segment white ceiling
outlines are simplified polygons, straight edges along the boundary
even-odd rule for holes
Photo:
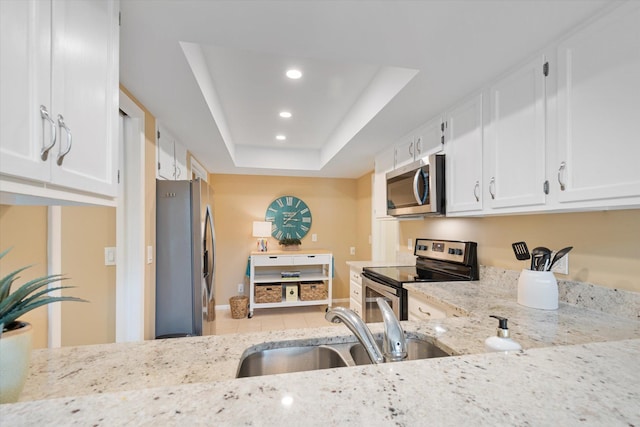
[[[356,178],[373,169],[374,155],[505,70],[528,57],[611,2],[571,0],[364,1],[281,1],[121,0],[120,80],[145,106],[210,172],[228,173]],[[288,80],[283,73],[290,67],[299,67],[305,75],[298,81]],[[290,110],[294,117],[284,120],[277,115],[280,110]],[[284,143],[274,139],[279,132],[288,136]]]

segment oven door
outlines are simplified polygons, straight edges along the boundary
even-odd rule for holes
[[[406,299],[406,294],[403,299],[403,293],[407,293],[404,289],[391,286],[375,281],[363,275],[362,280],[363,304],[363,319],[366,323],[383,322],[382,314],[376,301],[376,298],[381,297],[389,304],[395,315],[400,320],[407,320]]]

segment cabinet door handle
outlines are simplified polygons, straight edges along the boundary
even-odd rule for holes
[[[495,199],[495,177],[491,177],[489,185],[489,192],[490,194],[492,199]]]
[[[480,187],[479,182],[480,181],[476,181],[473,192],[475,198],[477,202],[479,202],[479,198],[478,191]]]
[[[356,295],[359,295],[359,292],[356,290],[355,290],[352,292]]]
[[[409,150],[408,148],[409,156],[412,157],[414,156],[413,150],[414,142],[411,142],[409,145]]]
[[[566,169],[566,162],[562,161],[564,162],[561,162],[558,172],[558,181],[560,185],[560,189],[561,191],[565,191],[566,187],[565,183],[562,181],[562,177],[563,173]]]
[[[422,145],[421,137],[418,137],[415,143],[415,150],[417,154],[421,154],[422,150],[421,144]]]
[[[41,104],[40,109],[40,114],[43,121],[43,139],[42,143],[41,156],[41,160],[46,161],[50,150],[54,146],[56,142],[57,132],[57,127],[55,122],[50,116],[45,106]],[[50,125],[51,133],[51,140],[50,144],[45,146],[45,136],[44,132],[45,120],[49,121]]]
[[[419,312],[420,312],[430,317],[431,317],[431,313],[423,310],[421,307],[418,307]]]
[[[59,114],[58,117],[58,126],[66,131],[67,137],[67,147],[65,151],[60,150],[59,154],[58,154],[56,163],[60,166],[62,165],[64,158],[70,151],[72,147],[72,134],[69,128],[65,124],[63,116]]]

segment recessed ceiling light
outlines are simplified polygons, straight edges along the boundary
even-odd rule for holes
[[[279,116],[283,118],[288,118],[292,117],[292,114],[290,112],[286,111],[283,111],[279,113]]]
[[[302,73],[300,70],[294,69],[290,69],[286,71],[286,76],[291,79],[298,79],[302,77]]]
[[[286,140],[286,136],[281,134],[277,135],[276,134],[276,139],[280,141],[282,141]]]

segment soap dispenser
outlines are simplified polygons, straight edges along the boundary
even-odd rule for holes
[[[485,340],[485,347],[488,352],[500,352],[517,351],[522,349],[521,345],[509,337],[509,331],[507,325],[507,318],[493,315],[490,315],[490,317],[498,319],[499,325],[497,331],[497,335],[489,337]]]

